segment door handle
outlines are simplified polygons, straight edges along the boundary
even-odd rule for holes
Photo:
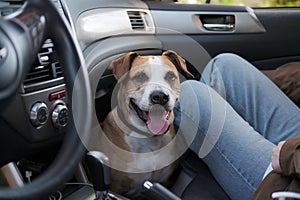
[[[202,25],[203,27],[204,28],[209,31],[233,31],[235,28],[235,16],[231,14],[201,14],[199,17]]]
[[[208,30],[213,31],[230,31],[234,30],[234,24],[203,24],[203,27]]]

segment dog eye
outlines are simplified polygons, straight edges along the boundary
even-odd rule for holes
[[[144,83],[147,79],[148,81],[148,79],[147,75],[143,72],[139,72],[141,73],[137,73],[132,79],[136,81],[137,82]]]
[[[171,81],[175,81],[177,78],[176,74],[173,72],[171,71],[167,73],[165,77],[166,80]]]

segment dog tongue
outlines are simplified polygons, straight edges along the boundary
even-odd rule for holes
[[[161,135],[165,133],[168,129],[169,126],[167,120],[169,113],[165,114],[166,112],[164,108],[162,106],[158,105],[155,105],[150,109],[148,119],[146,123],[146,124],[148,128],[153,134],[157,135]]]

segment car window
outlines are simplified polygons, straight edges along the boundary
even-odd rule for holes
[[[211,4],[233,5],[237,5],[255,7],[290,7],[300,6],[300,0],[211,0],[210,1]],[[192,3],[190,4],[199,3],[207,3],[205,2],[210,0],[208,0],[178,0],[178,2],[183,3]]]

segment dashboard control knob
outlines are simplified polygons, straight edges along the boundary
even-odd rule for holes
[[[69,116],[68,117],[69,113],[67,106],[62,104],[57,104],[52,113],[52,121],[53,125],[57,128],[65,127],[67,125]]]
[[[48,108],[46,104],[41,102],[37,102],[32,106],[30,114],[30,119],[33,125],[37,127],[42,125],[46,123],[48,118],[49,113]]]

